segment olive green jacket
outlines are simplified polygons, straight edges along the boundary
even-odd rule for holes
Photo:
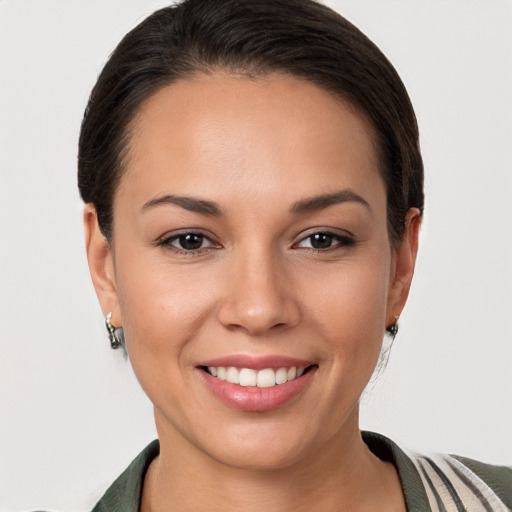
[[[436,455],[428,456],[408,452],[402,449],[389,439],[381,435],[369,432],[362,432],[363,438],[373,453],[383,460],[393,463],[397,470],[401,481],[408,512],[503,512],[512,511],[512,467],[489,465],[459,456]],[[159,454],[159,442],[155,440],[145,448],[113,484],[94,508],[92,512],[139,512],[144,476],[151,462]]]

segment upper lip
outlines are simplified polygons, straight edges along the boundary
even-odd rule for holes
[[[206,360],[197,365],[200,367],[225,367],[248,368],[258,370],[269,368],[296,367],[307,367],[315,364],[313,361],[280,355],[254,356],[239,354],[235,354]]]

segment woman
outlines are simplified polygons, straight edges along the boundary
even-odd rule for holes
[[[99,78],[84,116],[79,151],[79,189],[86,204],[84,217],[89,265],[113,348],[126,349],[138,380],[153,403],[159,440],[149,446],[107,492],[94,510],[256,510],[264,506],[272,510],[505,510],[512,507],[512,470],[454,457],[429,458],[405,453],[388,438],[359,431],[358,401],[379,359],[384,335],[395,336],[413,275],[423,204],[423,171],[414,112],[399,76],[378,49],[358,30],[334,12],[308,0],[190,1],[155,12],[123,39]]]

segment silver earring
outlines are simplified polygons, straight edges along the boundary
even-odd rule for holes
[[[389,334],[393,337],[394,337],[397,335],[399,328],[399,316],[395,315],[395,323],[390,326],[386,329]]]
[[[105,318],[105,322],[112,350],[113,349],[117,349],[124,344],[124,333],[122,328],[117,328],[111,323],[112,313],[113,312],[109,312]]]

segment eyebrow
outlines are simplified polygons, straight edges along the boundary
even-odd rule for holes
[[[361,204],[371,211],[369,203],[361,196],[349,189],[344,189],[332,193],[315,196],[301,200],[295,203],[289,211],[293,214],[303,214],[318,211],[329,207],[336,204],[347,202],[356,202]],[[157,206],[169,204],[178,206],[192,212],[210,216],[222,216],[223,212],[219,205],[215,202],[187,196],[179,196],[167,194],[150,200],[143,205],[142,211],[148,210]]]
[[[210,216],[222,216],[222,211],[218,204],[212,201],[205,200],[187,196],[165,195],[160,197],[152,199],[143,205],[142,210],[143,211],[156,207],[156,206],[169,204],[176,205],[186,210]]]
[[[371,212],[371,208],[368,202],[361,196],[349,189],[345,189],[331,193],[315,196],[301,200],[295,203],[290,210],[292,214],[303,214],[318,211],[329,207],[333,205],[348,202],[354,202],[362,204]]]

